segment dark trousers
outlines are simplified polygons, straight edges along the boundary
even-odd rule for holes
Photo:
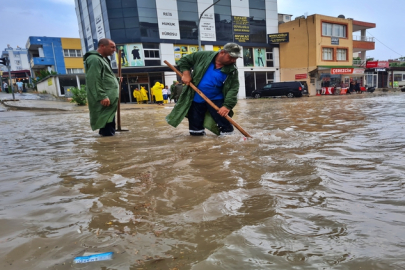
[[[211,115],[219,128],[220,132],[223,133],[233,132],[233,127],[231,123],[225,118],[218,114],[219,113],[206,102],[202,103],[198,103],[193,101],[191,106],[188,112],[189,128],[190,135],[196,136],[200,136],[205,135],[204,127],[203,125],[206,111],[208,111]],[[222,108],[224,100],[211,100],[217,107]]]
[[[115,121],[115,117],[114,117],[112,122],[111,123],[107,123],[104,128],[100,128],[99,130],[99,134],[102,136],[111,136],[115,135],[116,127],[115,129],[116,124]]]

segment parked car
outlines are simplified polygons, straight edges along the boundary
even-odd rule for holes
[[[308,90],[298,81],[290,81],[288,82],[273,82],[264,86],[263,88],[255,90],[252,93],[252,97],[257,98],[269,96],[287,96],[288,98],[299,97],[308,94]]]

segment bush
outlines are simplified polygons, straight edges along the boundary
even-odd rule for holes
[[[74,103],[75,103],[80,106],[86,105],[87,103],[87,99],[86,86],[82,84],[80,88],[74,87],[70,88],[70,90],[72,93],[72,98],[71,102]]]

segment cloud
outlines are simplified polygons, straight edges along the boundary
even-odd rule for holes
[[[73,0],[48,0],[48,1],[58,4],[63,4],[70,5],[74,6],[75,5],[75,1]]]

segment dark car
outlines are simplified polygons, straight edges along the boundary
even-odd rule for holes
[[[302,95],[306,95],[308,94],[308,90],[300,83],[302,82],[295,81],[292,81],[288,82],[273,82],[266,85],[263,88],[255,90],[252,93],[252,97],[257,98],[269,96],[286,96],[289,98],[297,97],[301,97]]]

